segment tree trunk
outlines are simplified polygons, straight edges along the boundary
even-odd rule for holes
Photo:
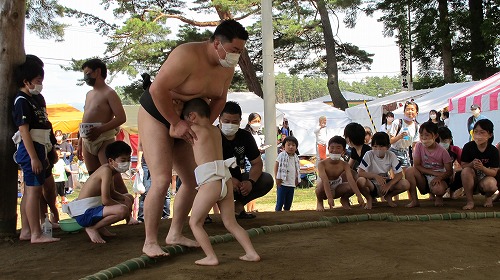
[[[0,186],[0,237],[14,237],[16,232],[17,212],[17,166],[12,159],[15,149],[14,145],[11,138],[15,131],[12,116],[13,103],[16,92],[16,87],[13,74],[13,68],[23,62],[25,58],[24,47],[25,1],[12,0],[0,1],[0,131],[0,172],[2,179]]]
[[[473,80],[478,80],[482,79],[487,78],[486,67],[485,52],[486,54],[486,45],[483,37],[481,32],[481,28],[483,24],[483,7],[482,0],[469,0],[469,20],[470,30],[471,38],[470,36],[471,46],[471,61],[470,59],[471,67],[471,73]]]
[[[256,72],[251,61],[247,51],[245,50],[241,55],[239,62],[239,65],[243,73],[245,81],[246,81],[248,89],[253,92],[259,97],[263,98],[263,93],[262,86],[260,82],[257,77]],[[223,19],[228,19],[232,18],[230,11],[225,11],[220,8],[221,7],[216,5],[215,8],[220,19],[225,20]]]
[[[336,55],[336,43],[332,31],[327,8],[324,0],[317,0],[317,5],[319,14],[320,14],[326,49],[326,70],[328,78],[327,85],[334,106],[342,110],[348,109],[348,104],[346,100],[342,94],[339,87],[338,80],[338,71]]]
[[[445,83],[454,83],[454,69],[452,57],[451,35],[450,32],[450,22],[449,17],[447,0],[438,0],[439,18],[440,37],[442,38],[441,45],[443,66],[444,66],[443,72],[444,78]]]

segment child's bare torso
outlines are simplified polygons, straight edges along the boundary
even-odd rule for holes
[[[82,188],[77,199],[81,199],[91,197],[101,196],[102,192],[103,185],[103,181],[108,181],[107,187],[110,191],[114,189],[113,182],[113,177],[111,169],[105,164],[96,170],[88,179],[85,184],[85,187]]]
[[[196,164],[199,165],[217,160],[223,160],[222,143],[220,131],[217,127],[211,125],[205,126],[194,124],[191,127],[194,132],[196,133],[198,140],[194,142],[193,147],[194,156]]]
[[[345,169],[344,165],[348,163],[341,161],[335,161],[327,159],[321,162],[324,166],[325,172],[329,180],[334,180],[339,178],[344,171]]]
[[[114,114],[110,105],[109,100],[111,94],[116,94],[113,89],[106,85],[105,87],[98,89],[94,89],[88,92],[86,98],[82,123],[106,123],[113,119]]]

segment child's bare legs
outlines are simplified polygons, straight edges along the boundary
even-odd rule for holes
[[[107,206],[103,207],[103,219],[98,222],[94,225],[86,228],[85,229],[88,235],[93,243],[107,243],[103,238],[102,240],[101,234],[105,236],[114,236],[115,234],[110,233],[105,227],[124,219],[128,216],[130,212],[128,207],[122,204],[117,205]]]
[[[240,259],[246,261],[260,261],[260,257],[255,250],[252,244],[247,232],[238,224],[235,218],[234,211],[234,198],[231,181],[228,181],[227,185],[228,187],[228,193],[225,198],[218,202],[221,214],[221,218],[226,228],[237,240],[243,248],[246,254],[240,257]]]
[[[359,177],[356,181],[358,188],[363,196],[366,198],[367,202],[365,206],[365,209],[372,209],[373,199],[371,195],[371,190],[375,187],[371,181],[364,177]]]
[[[493,194],[498,190],[497,186],[497,182],[495,178],[490,176],[486,176],[486,177],[482,179],[479,183],[480,187],[484,193],[486,198],[485,202],[483,206],[486,207],[492,207],[493,205]]]
[[[416,207],[420,206],[418,199],[417,192],[417,186],[424,185],[425,185],[425,178],[416,168],[412,167],[406,169],[405,176],[409,183],[410,184],[408,192],[409,192],[409,197],[411,201],[406,207],[413,208],[411,207]]]
[[[52,175],[45,179],[42,191],[41,206],[43,205],[44,211],[40,213],[45,214],[48,206],[52,214],[51,221],[53,228],[59,228],[58,222],[60,218],[59,216],[59,212],[56,206],[56,199],[57,197],[56,188],[53,176]],[[45,218],[42,214],[40,218]]]
[[[219,263],[216,255],[211,245],[208,235],[203,227],[206,216],[217,200],[220,194],[221,188],[221,181],[217,180],[200,186],[197,194],[194,200],[189,223],[191,229],[196,240],[200,245],[206,256],[205,258],[195,261],[196,264],[201,265],[218,265]]]
[[[433,186],[430,186],[430,190],[431,192],[434,196],[435,197],[434,202],[435,206],[443,206],[443,196],[445,195],[448,188],[448,187],[447,183],[443,181],[438,181],[440,182]]]
[[[395,207],[398,205],[393,201],[393,197],[396,197],[401,193],[408,190],[410,188],[410,184],[408,180],[404,179],[399,180],[395,185],[394,184],[385,196],[384,196],[387,202],[390,207]]]
[[[317,204],[316,211],[324,211],[325,209],[324,210],[323,200],[327,199],[321,179],[318,178],[317,183],[315,190],[316,200],[317,198]]]
[[[473,195],[476,176],[475,171],[473,168],[467,167],[462,170],[461,174],[462,184],[466,195],[467,201],[466,205],[463,208],[463,210],[470,210],[474,208],[474,204]]]
[[[44,236],[42,233],[40,223],[40,198],[42,194],[42,186],[26,186],[21,207],[24,203],[25,222],[24,220],[22,223],[24,227],[27,222],[28,233],[24,228],[22,229],[20,239],[25,241],[29,237],[32,243],[43,243],[59,241],[59,238],[55,238]]]

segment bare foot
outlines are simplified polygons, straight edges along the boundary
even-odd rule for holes
[[[321,212],[325,211],[323,203],[323,201],[319,201],[318,199],[317,204],[317,206],[316,211],[320,211]]]
[[[482,205],[485,207],[492,207],[493,205],[493,198],[491,197],[486,197],[485,203]]]
[[[165,242],[166,240],[166,244],[173,245],[181,245],[189,247],[200,247],[199,243],[197,241],[189,239],[181,235],[177,237],[173,237],[167,236]]]
[[[195,261],[195,264],[205,266],[215,266],[219,264],[217,257],[213,256],[215,257],[206,257],[202,259]]]
[[[260,257],[257,253],[253,253],[251,254],[247,254],[243,256],[239,256],[240,260],[252,262],[256,262],[260,261]]]
[[[436,206],[440,207],[444,205],[443,202],[443,197],[439,196],[436,196],[435,199],[435,203],[434,201],[435,206]]]
[[[85,229],[88,235],[93,243],[105,243],[107,242],[103,239],[102,238],[97,230],[90,228],[85,228]]]
[[[164,257],[169,255],[168,253],[163,251],[160,246],[156,243],[151,243],[147,244],[145,243],[143,247],[143,253],[147,255],[148,257],[153,258]]]
[[[31,240],[31,234],[29,230],[25,230],[21,229],[20,236],[19,235],[19,240],[23,241],[27,241]]]
[[[130,225],[137,225],[141,223],[136,219],[134,218],[131,218],[127,224]]]
[[[340,202],[341,200],[341,204],[343,208],[344,209],[349,210],[351,209],[350,205],[349,198],[343,197],[341,197]]]
[[[395,208],[393,207],[397,207],[397,204],[393,202],[393,198],[386,195],[385,197],[384,195],[384,198],[389,206]]]
[[[60,240],[60,238],[55,238],[46,236],[42,234],[38,235],[40,236],[31,235],[31,242],[32,244],[37,243],[46,243],[55,242]]]
[[[466,210],[470,210],[474,208],[474,203],[473,201],[471,202],[467,202],[467,204],[461,209]]]
[[[97,231],[101,234],[100,235],[108,237],[112,237],[118,235],[115,233],[113,233],[108,230],[106,230],[108,229],[104,227],[102,228],[101,228]]]
[[[367,197],[367,199],[364,209],[372,209],[373,198],[371,196],[371,195]]]
[[[417,202],[413,202],[413,201],[405,206],[408,208],[411,208],[418,207],[421,205]]]

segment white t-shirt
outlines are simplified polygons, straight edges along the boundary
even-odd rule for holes
[[[409,139],[407,140],[402,139],[398,141],[391,145],[392,148],[398,149],[400,150],[409,148],[414,142],[418,142],[420,141],[416,123],[414,121],[411,125],[407,125],[405,121],[402,121],[402,127],[399,131],[399,133],[397,133],[401,120],[395,120],[392,125],[392,126],[391,130],[389,134],[392,138],[400,134],[402,134],[406,127],[408,129]]]
[[[294,159],[294,156],[289,155],[284,151],[278,155],[277,162],[280,162],[282,156],[283,157],[289,157],[288,162],[287,170],[287,174],[286,178],[282,181],[282,185],[284,186],[291,187],[296,187],[296,183],[295,180],[298,176]]]
[[[389,134],[391,130],[392,126],[392,124],[388,125],[390,124],[382,124],[380,127],[379,131],[381,132],[385,132]]]
[[[322,127],[318,125],[314,131],[314,132],[316,136],[316,143],[319,144],[326,145],[328,140],[327,137],[327,128],[325,127],[322,128]]]
[[[373,150],[369,150],[371,151],[366,152],[363,158],[359,167],[360,168],[367,172],[387,176],[388,172],[392,169],[395,174],[399,173],[403,171],[402,167],[397,157],[393,152],[389,151],[386,152],[384,157],[380,158],[376,156]]]

